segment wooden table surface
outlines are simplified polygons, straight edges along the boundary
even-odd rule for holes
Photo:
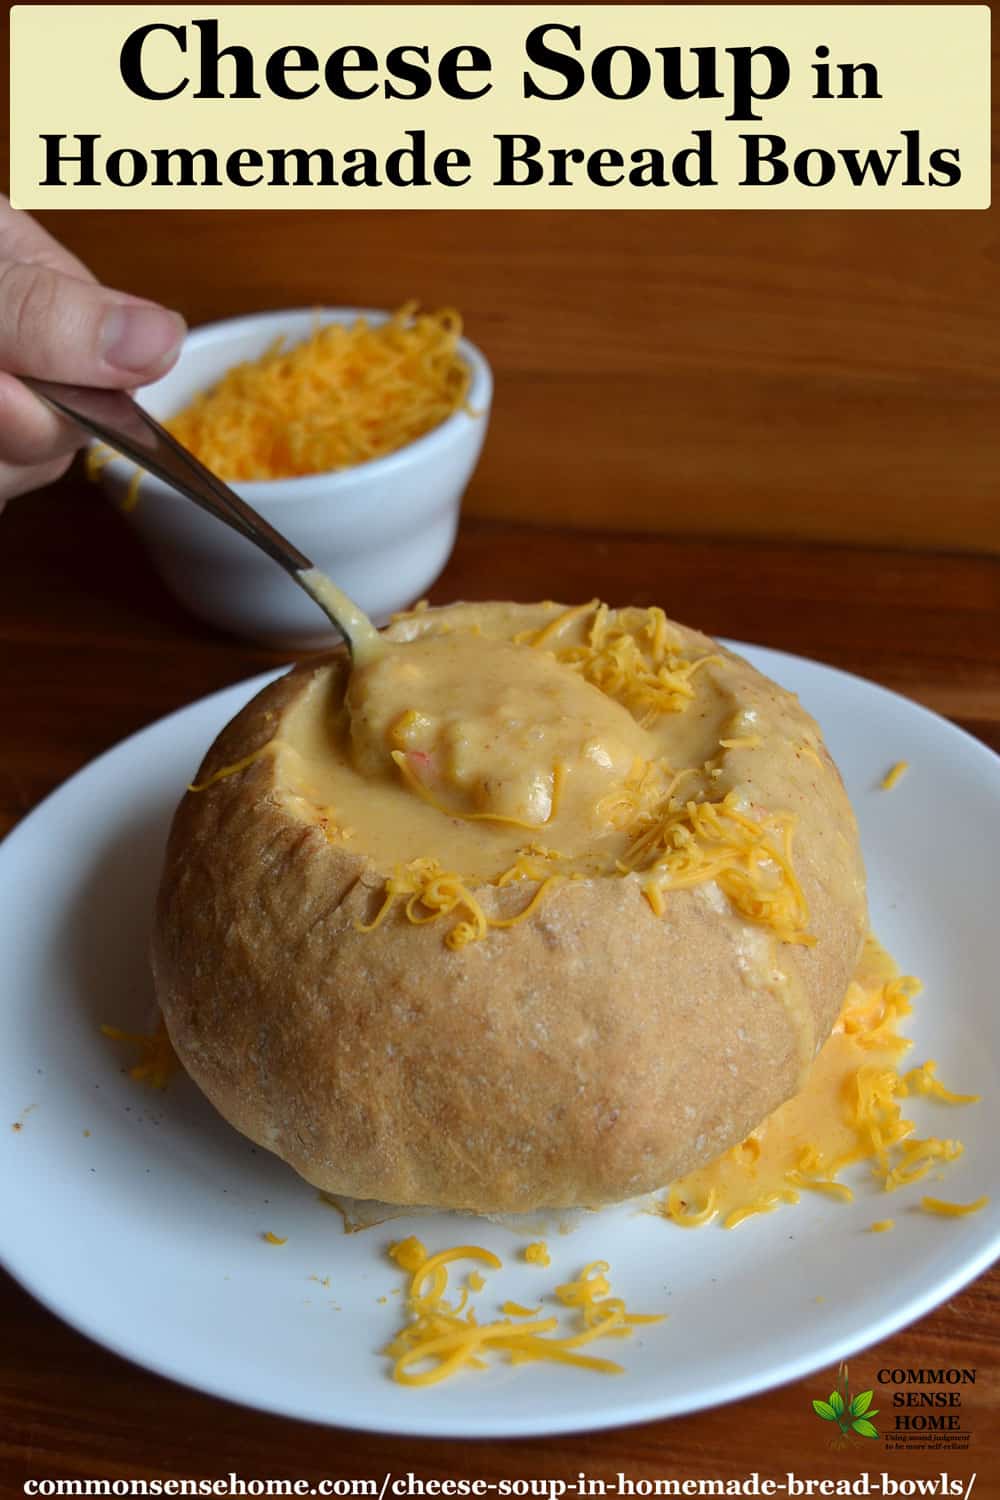
[[[880,1442],[833,1452],[808,1403],[830,1391],[833,1371],[824,1371],[786,1390],[678,1420],[594,1435],[526,1441],[446,1442],[373,1437],[261,1415],[194,1392],[139,1370],[67,1328],[4,1277],[0,1286],[0,1493],[14,1496],[28,1478],[216,1477],[379,1478],[387,1471],[426,1478],[575,1478],[579,1471],[609,1481],[621,1472],[629,1479],[805,1475],[856,1478],[862,1470],[900,1476],[977,1475],[976,1495],[1000,1496],[1000,1276],[995,1269],[922,1321],[856,1358],[857,1373],[892,1367],[975,1367],[977,1383],[963,1388],[963,1425],[973,1433],[969,1453],[892,1452]],[[466,527],[434,598],[603,596],[615,604],[661,602],[670,613],[708,630],[792,650],[857,672],[924,702],[1000,749],[1000,559],[713,540],[708,543],[475,523]],[[118,739],[197,697],[278,663],[283,655],[209,633],[172,604],[120,523],[75,476],[45,492],[13,503],[0,521],[0,687],[7,725],[0,762],[0,833],[12,827],[48,791]]]

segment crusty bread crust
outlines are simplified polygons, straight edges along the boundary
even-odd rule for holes
[[[830,1032],[857,960],[866,925],[863,871],[854,818],[835,767],[822,747],[800,807],[788,793],[787,767],[761,755],[754,788],[762,803],[796,812],[795,868],[810,906],[814,948],[784,944],[740,918],[714,885],[669,892],[665,915],[655,917],[635,876],[573,880],[549,892],[530,919],[452,952],[438,927],[411,925],[398,903],[375,933],[358,931],[381,907],[384,873],[289,810],[270,754],[180,804],[171,833],[156,913],[152,960],[158,998],[173,1043],[187,1071],[229,1122],[321,1189],[354,1197],[491,1212],[614,1202],[662,1186],[739,1141],[801,1085],[803,1067]],[[199,779],[252,753],[272,738],[317,673],[344,673],[343,657],[298,668],[257,696],[221,734],[204,761]],[[753,692],[814,724],[790,697],[747,667]],[[519,910],[525,893],[486,886],[476,893],[490,912]]]

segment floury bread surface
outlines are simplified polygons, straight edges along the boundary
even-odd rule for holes
[[[560,719],[534,732],[515,716],[522,688],[468,694],[468,720],[462,719],[462,682],[451,684],[452,717],[413,667],[414,711],[432,703],[434,712],[380,716],[378,695],[398,688],[355,682],[353,719],[398,748],[381,769],[358,752],[344,699],[349,667],[342,653],[298,668],[260,693],[219,736],[174,818],[152,940],[157,995],[175,1048],[189,1073],[228,1121],[321,1189],[353,1197],[490,1212],[613,1202],[662,1186],[738,1142],[795,1090],[837,1016],[867,928],[863,870],[852,809],[815,724],[794,698],[703,635],[637,610],[604,617],[612,642],[630,631],[649,658],[655,635],[690,672],[680,708],[650,715],[639,700],[626,709],[586,678],[599,676],[588,640],[596,615],[551,605],[461,605],[409,614],[389,629],[392,641],[452,641],[464,662],[475,643],[515,642],[521,653],[543,653],[575,680]],[[720,805],[737,841],[763,822],[774,829],[758,878],[778,879],[783,849],[803,899],[801,932],[754,906],[738,873],[684,878],[686,798],[694,808],[695,846],[719,858],[698,807]],[[559,752],[550,772],[487,785],[476,766],[494,742],[483,723],[492,711],[503,742]],[[650,786],[671,806],[668,865],[630,859],[662,806],[641,806]],[[425,904],[428,860],[457,877],[472,903],[439,910]],[[588,723],[577,759],[567,752],[566,718]],[[521,658],[512,650],[496,657],[501,678]],[[654,770],[638,780],[636,745]]]

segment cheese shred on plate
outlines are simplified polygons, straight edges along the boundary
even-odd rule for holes
[[[449,1264],[470,1259],[493,1270],[502,1269],[500,1259],[480,1246],[466,1244],[429,1255],[421,1242],[412,1236],[391,1246],[388,1254],[410,1277],[407,1293],[409,1320],[397,1333],[384,1351],[393,1362],[392,1377],[403,1386],[432,1386],[464,1369],[485,1369],[490,1352],[505,1353],[511,1364],[545,1361],[566,1364],[605,1374],[622,1373],[622,1366],[611,1360],[579,1351],[604,1337],[629,1338],[637,1326],[662,1321],[662,1315],[630,1314],[621,1298],[611,1297],[608,1262],[598,1261],[586,1266],[577,1279],[554,1288],[555,1302],[576,1314],[577,1328],[569,1333],[561,1331],[559,1310],[539,1318],[537,1309],[505,1301],[500,1319],[480,1323],[465,1286],[457,1300],[446,1300]]]
[[[969,1204],[961,1204],[926,1196],[921,1199],[921,1208],[926,1212],[946,1217],[964,1217],[981,1211],[989,1202],[988,1196],[984,1195]]]
[[[681,1227],[698,1228],[714,1220],[730,1230],[752,1217],[798,1201],[804,1191],[849,1203],[856,1191],[838,1178],[847,1167],[866,1163],[874,1183],[888,1194],[906,1189],[958,1159],[964,1151],[960,1140],[935,1135],[917,1136],[915,1121],[903,1117],[903,1102],[917,1097],[950,1107],[975,1104],[980,1096],[948,1090],[939,1080],[933,1059],[904,1072],[899,1061],[912,1044],[897,1028],[912,1011],[912,1000],[921,988],[919,980],[899,974],[888,955],[869,938],[856,979],[849,988],[839,1020],[812,1067],[802,1091],[773,1114],[744,1141],[707,1166],[674,1183],[656,1205],[656,1212]],[[976,1212],[987,1203],[986,1197],[964,1206],[926,1197],[912,1206],[950,1218]],[[894,1220],[883,1219],[869,1226],[876,1234],[892,1229]]]
[[[412,301],[383,323],[373,324],[361,316],[352,323],[319,324],[308,339],[289,348],[281,338],[258,360],[238,365],[164,425],[214,472],[227,481],[272,480],[340,470],[393,452],[431,431],[466,404],[472,372],[458,351],[463,323],[453,309],[421,313]]]
[[[100,1029],[103,1035],[116,1042],[125,1042],[138,1049],[138,1061],[128,1070],[130,1078],[159,1090],[165,1089],[170,1079],[179,1068],[180,1064],[172,1045],[164,1023],[161,1018],[153,1034],[130,1033],[109,1025],[102,1025]]]

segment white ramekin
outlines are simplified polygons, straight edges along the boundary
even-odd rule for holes
[[[467,406],[422,437],[389,455],[337,472],[271,481],[238,482],[231,486],[380,623],[421,595],[439,575],[453,547],[462,496],[478,459],[487,429],[493,381],[487,360],[465,339],[458,349],[473,373]],[[271,645],[316,648],[340,639],[312,602],[269,557],[157,479],[147,475],[141,481],[135,506],[125,512],[166,584],[181,603],[214,626]],[[187,335],[178,363],[164,378],[138,392],[138,401],[157,419],[169,418],[237,363],[259,357],[282,334],[293,344],[307,335],[318,322],[385,321],[387,312],[355,308],[308,308],[262,313],[201,326]],[[101,479],[111,499],[123,507],[134,467],[117,457],[102,468]]]

